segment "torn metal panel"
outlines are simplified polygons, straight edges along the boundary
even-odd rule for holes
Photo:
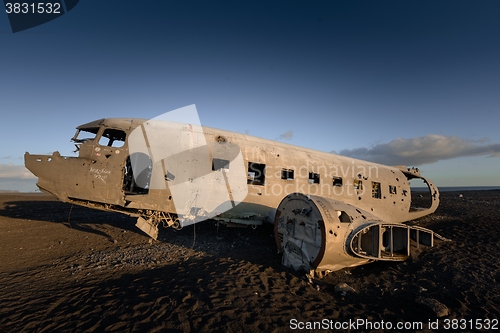
[[[142,217],[137,218],[136,226],[152,238],[156,240],[158,237],[158,229],[157,224],[153,223],[153,221],[151,220],[146,220]]]

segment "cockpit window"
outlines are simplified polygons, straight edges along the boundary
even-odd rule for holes
[[[83,143],[87,141],[95,139],[96,136],[99,130],[99,127],[95,127],[93,128],[83,128],[78,130],[72,140],[77,143]]]
[[[103,133],[100,139],[99,140],[99,145],[104,146],[119,148],[124,146],[123,145],[125,144],[125,140],[126,134],[125,132],[121,130],[107,128]]]

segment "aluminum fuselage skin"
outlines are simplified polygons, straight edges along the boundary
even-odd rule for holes
[[[213,153],[213,147],[227,142],[240,148],[245,166],[250,167],[250,162],[265,166],[265,181],[259,184],[250,181],[246,184],[248,193],[242,201],[233,208],[214,217],[223,222],[259,224],[265,221],[273,222],[276,210],[282,199],[291,193],[303,193],[337,200],[367,212],[388,223],[401,223],[435,212],[439,202],[439,192],[434,184],[420,175],[418,170],[387,166],[246,135],[212,128],[201,127],[210,157]],[[51,155],[37,155],[25,154],[25,166],[38,177],[38,186],[43,190],[57,196],[60,200],[99,209],[116,211],[140,217],[147,212],[164,212],[179,214],[173,202],[167,176],[155,163],[152,172],[165,178],[165,187],[161,189],[150,189],[145,193],[128,193],[124,188],[125,171],[129,148],[128,137],[133,130],[144,125],[148,121],[143,119],[132,119],[113,118],[99,120],[79,126],[78,130],[94,129],[96,137],[86,141],[78,142],[79,150],[77,157],[65,157],[56,152]],[[428,185],[432,201],[426,209],[412,209],[410,179],[420,178]],[[100,136],[113,130],[122,131],[126,137],[122,147],[114,147],[100,144]],[[199,167],[195,158],[183,162],[186,174]],[[180,131],[193,131],[189,124],[178,124]],[[165,142],[165,150],[176,142]],[[293,176],[288,172],[284,178],[284,170],[293,170]],[[207,172],[216,172],[206,165]]]
[[[37,155],[25,154],[25,165],[38,179],[38,188],[56,196],[62,201],[102,210],[118,212],[138,217],[138,227],[153,238],[158,236],[158,224],[180,227],[209,218],[228,224],[258,225],[267,221],[275,224],[275,233],[278,249],[284,252],[283,263],[290,267],[308,270],[333,270],[362,264],[375,260],[400,260],[410,250],[410,231],[401,227],[401,223],[433,213],[439,205],[439,192],[434,184],[420,175],[419,169],[388,166],[227,131],[188,124],[170,123],[166,126],[143,119],[110,118],[97,120],[77,127],[77,132],[72,140],[77,144],[78,157],[67,157],[55,152],[51,155]],[[411,179],[421,179],[429,188],[429,203],[423,208],[412,207]],[[188,185],[182,193],[173,191],[175,182]],[[207,186],[193,190],[188,184],[195,184],[201,178]],[[179,216],[190,216],[194,208],[198,217],[178,220]],[[201,192],[205,192],[205,202],[196,204]],[[175,200],[180,194],[189,207]],[[90,138],[80,139],[80,133],[90,133]],[[142,151],[137,153],[137,141],[142,143]],[[206,206],[214,202],[215,207],[207,212]],[[403,256],[393,257],[394,253],[403,251]],[[168,157],[155,158],[154,154]],[[236,187],[232,181],[239,179]],[[133,169],[142,163],[143,167]]]

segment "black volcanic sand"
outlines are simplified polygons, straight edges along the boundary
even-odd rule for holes
[[[256,229],[219,227],[209,221],[180,230],[160,229],[160,241],[152,241],[135,228],[135,220],[127,216],[91,210],[58,202],[51,196],[36,194],[0,194],[0,332],[187,332],[191,331],[260,332],[289,332],[292,318],[304,323],[325,320],[341,323],[362,319],[372,323],[423,322],[423,331],[432,331],[428,326],[429,320],[436,322],[436,314],[416,303],[417,297],[434,298],[448,307],[450,314],[438,320],[442,328],[446,320],[500,319],[500,307],[500,199],[500,191],[465,191],[462,199],[457,192],[441,193],[441,205],[435,214],[411,222],[433,230],[452,241],[446,242],[436,241],[435,247],[414,255],[405,262],[380,262],[335,272],[311,284],[305,276],[282,267],[276,249],[271,224]],[[344,294],[335,292],[334,286],[343,282],[354,288],[356,292]],[[358,331],[369,331],[368,327],[360,326]]]

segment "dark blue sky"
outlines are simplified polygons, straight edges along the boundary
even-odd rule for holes
[[[84,0],[68,13],[46,24],[13,34],[6,15],[0,15],[0,110],[4,126],[0,138],[5,143],[0,150],[0,174],[4,184],[24,176],[20,167],[24,151],[46,154],[56,150],[69,155],[73,147],[69,141],[77,125],[103,117],[135,117],[150,118],[185,105],[196,104],[202,124],[287,142],[324,151],[331,151],[384,163],[422,165],[421,169],[439,185],[500,185],[498,170],[500,101],[500,1],[467,2],[463,1],[315,1],[311,2],[225,1],[98,1]]]

